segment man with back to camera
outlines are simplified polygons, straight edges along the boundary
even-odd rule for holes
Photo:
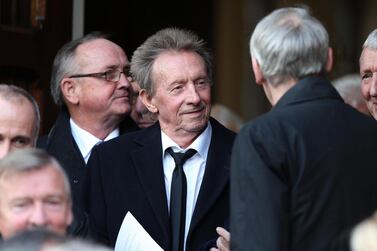
[[[159,31],[150,37],[135,51],[131,61],[131,71],[134,78],[141,86],[140,97],[150,112],[157,113],[158,123],[141,131],[128,134],[95,147],[88,165],[90,172],[90,196],[89,211],[91,226],[96,239],[109,245],[114,246],[122,221],[128,211],[134,216],[157,243],[165,250],[197,250],[202,243],[217,236],[216,227],[223,224],[229,213],[229,163],[232,144],[235,134],[210,117],[212,73],[210,56],[204,46],[204,42],[191,32],[174,28],[168,28]],[[177,151],[183,154],[187,160],[183,164],[179,163]]]
[[[66,175],[64,171],[55,159],[47,154],[44,150],[33,148],[14,150],[0,161],[0,233],[5,240],[27,229],[41,228],[45,228],[58,234],[65,235],[68,227],[73,220],[71,205],[71,201],[70,186]]]
[[[92,33],[80,38],[69,42],[60,49],[54,59],[51,80],[51,92],[56,104],[61,107],[61,112],[49,134],[38,142],[38,146],[45,149],[59,161],[67,173],[72,187],[73,207],[75,219],[70,230],[71,234],[84,236],[88,234],[88,219],[84,209],[84,181],[87,171],[85,167],[93,146],[99,143],[116,137],[121,134],[138,128],[128,116],[131,109],[130,101],[131,93],[129,70],[129,63],[126,55],[121,47],[107,39],[102,33]]]
[[[328,250],[332,241],[343,231],[372,213],[377,207],[377,193],[375,153],[377,149],[377,125],[374,120],[362,114],[345,104],[337,92],[325,77],[325,73],[332,69],[332,51],[329,45],[328,35],[321,23],[302,8],[283,8],[274,11],[259,22],[251,36],[250,47],[253,70],[257,84],[262,86],[268,99],[273,106],[272,110],[247,124],[238,135],[232,151],[231,172],[231,250],[288,251],[309,251]]]
[[[40,122],[40,115],[38,106],[34,98],[26,90],[14,85],[0,84],[0,159],[6,156],[11,151],[18,149],[29,147],[35,147],[38,135]]]

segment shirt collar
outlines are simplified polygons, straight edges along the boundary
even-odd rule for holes
[[[96,137],[87,131],[81,128],[74,122],[72,118],[70,118],[71,133],[84,159],[90,154],[92,149],[97,143],[109,140],[119,136],[119,129],[117,128],[110,133],[104,140],[102,140]]]
[[[191,145],[186,148],[187,149],[195,149],[203,159],[207,159],[208,149],[209,149],[210,141],[212,133],[212,128],[210,122],[208,122],[207,125],[206,129],[197,137]],[[172,147],[173,151],[178,152],[185,152],[185,149],[182,148],[177,144],[168,136],[162,131],[161,130],[162,149],[164,154],[166,149],[170,147]]]

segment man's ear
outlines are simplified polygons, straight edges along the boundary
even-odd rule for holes
[[[139,96],[144,105],[146,106],[149,111],[153,113],[157,113],[158,112],[158,108],[154,105],[153,99],[154,98],[149,95],[145,89],[141,89],[139,92]]]
[[[331,47],[329,47],[328,51],[328,55],[326,65],[326,71],[327,73],[331,72],[331,71],[333,67],[333,51]]]
[[[260,68],[260,66],[255,57],[252,56],[252,67],[254,74],[256,83],[259,85],[262,85],[265,80],[264,76]]]
[[[79,103],[79,99],[77,93],[78,86],[76,81],[75,81],[70,78],[63,78],[60,85],[61,89],[61,91],[65,99],[70,103],[74,104],[78,104]]]

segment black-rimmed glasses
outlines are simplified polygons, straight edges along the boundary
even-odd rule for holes
[[[119,69],[114,69],[103,72],[94,73],[82,74],[77,74],[69,76],[69,78],[77,78],[88,77],[101,78],[107,80],[105,81],[114,82],[118,82],[120,79],[122,72],[130,83],[132,80],[133,79],[130,73],[130,66],[128,65],[124,67],[123,71],[117,70]]]

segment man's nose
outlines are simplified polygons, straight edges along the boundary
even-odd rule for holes
[[[9,141],[4,141],[0,143],[0,159],[4,158],[10,151],[11,149],[11,145]]]
[[[189,84],[188,90],[189,92],[189,102],[196,104],[200,102],[201,99],[196,88],[195,84]]]
[[[45,226],[47,222],[47,220],[45,212],[42,204],[36,204],[32,210],[33,210],[30,216],[29,220],[31,227],[38,227]]]
[[[122,72],[120,75],[120,77],[118,83],[118,88],[122,88],[127,87],[125,88],[130,88],[131,84],[130,79],[131,78],[127,77],[125,72]]]

